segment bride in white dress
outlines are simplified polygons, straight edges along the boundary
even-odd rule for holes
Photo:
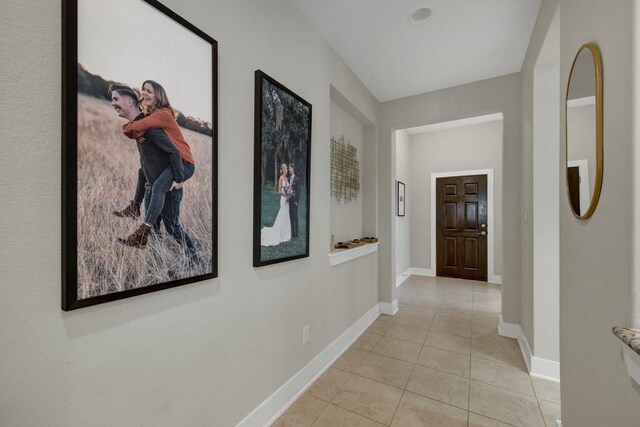
[[[280,207],[276,218],[272,227],[263,227],[261,231],[261,246],[274,246],[287,241],[291,240],[291,225],[289,213],[289,206],[287,192],[289,185],[287,177],[287,168],[286,164],[281,164],[281,174],[278,181],[277,191],[280,195]]]

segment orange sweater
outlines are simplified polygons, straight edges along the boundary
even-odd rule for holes
[[[196,164],[190,148],[184,137],[172,111],[168,108],[161,108],[155,110],[145,117],[139,120],[127,123],[123,125],[122,129],[125,135],[132,139],[137,139],[143,135],[148,129],[155,128],[162,128],[166,133],[180,153],[184,161],[191,164]]]

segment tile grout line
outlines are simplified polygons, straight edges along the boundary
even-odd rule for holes
[[[414,368],[412,372],[405,388],[404,392],[411,392],[409,393],[415,394],[424,398],[432,400],[458,409],[463,410],[467,412],[467,424],[468,422],[468,414],[469,410],[468,409],[461,408],[450,403],[444,402],[435,398],[427,396],[415,391],[409,390],[406,387],[408,386],[415,371],[415,369],[418,365],[417,360],[414,366]],[[458,376],[457,375],[442,371],[441,370],[420,365],[422,367],[429,369],[431,369],[460,378],[466,379],[466,378]],[[440,306],[436,310],[436,317],[439,310]],[[427,344],[424,344],[423,346],[423,347]],[[421,351],[422,353],[422,348]],[[418,358],[419,360],[419,355]],[[395,413],[394,416],[395,418]],[[470,383],[470,379],[469,380]]]
[[[533,388],[535,398],[538,405],[538,409],[541,415],[543,422],[545,425],[545,427],[547,423],[546,422],[545,417],[540,404],[540,400],[533,384],[533,380],[531,376],[529,374],[529,380],[531,384],[532,390]]]
[[[476,382],[494,387],[510,392],[516,393],[522,395],[531,397],[531,395],[514,390],[488,383],[481,380],[472,378],[470,373],[470,386],[472,381]],[[496,363],[500,365],[513,366],[508,363],[503,362],[498,360],[478,358],[479,360],[486,361],[492,363]],[[534,393],[533,397],[535,397],[538,403],[538,407],[540,408],[539,401],[538,397],[532,382],[531,376],[527,374],[532,389]],[[473,336],[472,338],[472,350],[473,348]],[[473,323],[472,325],[472,336],[473,334]],[[473,359],[473,354],[471,354],[471,359]]]
[[[386,331],[384,336],[383,334],[383,337],[394,339],[409,343],[419,345],[424,345],[424,341],[426,341],[426,336],[422,343],[420,343],[413,341],[409,341],[405,339],[401,338],[394,337],[392,336],[386,335]],[[427,335],[430,330],[431,329],[427,329]]]
[[[405,390],[398,387],[394,386],[380,381],[375,379],[369,378],[359,374],[348,372],[353,376],[351,377],[356,376],[360,378],[375,382],[381,385],[387,386],[401,391]],[[342,391],[342,388],[339,390]]]
[[[451,375],[464,379],[468,380],[470,385],[470,378],[463,377],[443,371],[438,369],[425,366],[420,364],[416,361],[414,365],[413,369],[409,377],[409,381],[407,383],[403,392],[403,397],[406,392],[409,392],[415,394],[424,398],[432,400],[457,409],[463,410],[467,412],[467,424],[469,417],[469,410],[451,404],[434,398],[433,397],[425,396],[417,392],[407,389],[412,377],[415,370],[418,365],[425,368],[434,370],[442,373]],[[436,314],[434,317],[434,320],[437,316],[441,306],[444,301],[444,297],[439,304],[436,310]],[[421,349],[420,354],[422,354],[422,350],[426,345],[426,338]],[[446,293],[446,290],[443,294],[443,297]],[[431,332],[431,327],[428,331]],[[447,350],[440,349],[440,350],[447,351]],[[471,356],[469,353],[469,359]],[[394,417],[395,419],[395,412]],[[448,284],[447,287],[448,290]],[[419,355],[418,358],[419,361]],[[396,411],[397,414],[397,408]]]
[[[379,421],[361,414],[355,412],[334,403],[333,402],[353,376],[357,376],[368,379],[374,381],[376,381],[351,372],[343,370],[339,368],[334,368],[350,374],[349,378],[340,388],[335,394],[329,403],[331,405],[335,406],[348,412],[356,415],[370,420],[382,424]],[[313,425],[317,420],[317,419],[311,424]],[[389,384],[379,383],[382,384],[387,385]]]
[[[331,402],[329,402],[329,405],[331,405],[350,413],[368,420],[373,421],[382,425],[386,425],[385,424],[368,416],[360,414],[348,409],[338,405]],[[317,419],[312,423],[313,426],[317,420]]]
[[[471,387],[471,381],[475,381],[475,382],[502,390],[507,392],[529,397],[535,397],[537,402],[538,400],[537,396],[529,394],[492,384],[470,377],[465,377],[441,370],[437,368],[432,368],[428,366],[421,365],[418,363],[407,362],[406,360],[394,359],[403,362],[410,363],[414,366],[408,379],[411,380],[411,376],[417,366],[453,376],[457,378],[461,378],[465,380],[469,380],[469,387]],[[340,368],[333,368],[346,373],[368,380],[400,390],[404,390],[399,387],[371,378],[365,376],[357,373],[348,371]],[[407,390],[406,385],[404,389],[405,390],[418,395],[424,397],[437,401],[456,408],[463,409],[458,406],[452,405],[451,404],[419,393],[411,390]],[[548,402],[558,403],[558,402],[551,400]],[[316,398],[326,402],[326,400],[318,398]],[[470,366],[468,370],[472,370]],[[407,380],[407,385],[410,383]]]
[[[381,336],[378,332],[368,332],[370,333],[379,337],[374,344],[368,351],[361,348],[351,347],[367,354],[367,356],[373,354],[377,356],[390,359],[395,361],[413,364],[411,372],[403,388],[398,387],[337,367],[333,364],[330,366],[339,371],[349,374],[349,377],[338,390],[329,402],[323,399],[310,394],[311,396],[327,404],[327,408],[320,413],[312,422],[313,426],[330,405],[332,405],[354,415],[377,422],[381,422],[367,416],[362,415],[338,405],[334,403],[337,396],[341,393],[348,382],[355,376],[372,381],[376,383],[402,391],[402,393],[393,413],[390,423],[392,423],[396,416],[401,402],[404,397],[408,392],[432,401],[438,402],[447,406],[461,410],[465,409],[437,399],[417,393],[407,389],[417,367],[434,370],[443,374],[451,375],[469,381],[467,416],[467,425],[470,421],[470,412],[471,381],[474,381],[509,392],[531,397],[530,395],[507,389],[477,380],[472,380],[471,375],[471,362],[473,358],[473,345],[475,328],[474,327],[475,312],[487,313],[492,316],[496,314],[486,310],[475,309],[476,303],[475,295],[476,285],[471,288],[471,302],[470,307],[459,307],[466,304],[465,298],[456,298],[452,301],[447,299],[447,294],[452,288],[451,280],[446,282],[443,292],[437,291],[438,297],[438,301],[437,306],[426,331],[426,338],[419,343],[387,335],[388,330],[394,325],[406,326],[411,329],[411,323],[407,324],[390,321],[389,317],[382,319],[375,319],[387,323],[387,327]],[[469,377],[462,376],[436,368],[424,365],[418,362],[425,347],[461,355],[467,356],[469,363]],[[432,329],[434,322],[438,315],[450,315],[448,308],[458,311],[452,317],[464,317],[469,311],[471,315],[470,327],[471,331],[471,337],[465,337],[446,331],[436,331]],[[415,345],[420,347],[417,359],[414,361],[409,361],[395,357],[379,353],[373,351],[380,339],[384,337]],[[468,354],[457,352],[427,344],[427,338],[433,333],[437,333],[444,336],[456,336],[471,342]],[[413,311],[406,312],[403,308],[402,311],[408,314],[429,314],[434,311],[430,308],[427,312]],[[539,399],[530,378],[531,386],[533,390],[540,412],[543,417]],[[513,366],[508,363],[502,362],[497,360],[489,359],[488,362],[494,362],[500,365],[506,365]],[[367,332],[363,331],[358,338],[359,339]],[[358,367],[365,364],[357,362]],[[417,292],[413,289],[409,289],[412,293]],[[485,359],[479,358],[479,360],[485,361]],[[484,299],[484,302],[491,302]],[[431,301],[424,304],[431,304]],[[417,308],[421,305],[417,303]],[[495,418],[488,417],[490,420]]]
[[[469,377],[468,400],[467,424],[468,426],[470,423],[471,403],[470,405],[471,397],[471,370],[472,368],[471,363],[472,347],[469,356]],[[469,345],[473,346],[473,337],[474,333],[473,322],[473,315],[474,309],[473,309],[475,298],[475,292],[472,292],[472,307],[471,312],[472,316],[471,329],[471,344]]]
[[[346,411],[364,418],[374,421],[378,423],[385,424],[368,416],[360,414],[351,410],[334,403],[333,402],[338,395],[344,388],[344,387],[353,376],[358,376],[358,377],[373,381],[377,383],[395,388],[402,391],[403,395],[405,391],[400,389],[397,387],[391,386],[376,380],[368,378],[358,374],[349,372],[351,376],[334,396],[329,404],[333,405]],[[399,401],[398,404],[399,406]],[[394,414],[395,416],[395,411]],[[393,421],[393,416],[392,419]]]
[[[469,354],[448,350],[437,347],[432,346],[425,343],[422,347],[417,360],[415,362],[411,362],[406,360],[372,351],[370,351],[359,349],[358,350],[370,353],[377,356],[384,357],[397,361],[418,365],[425,368],[430,369],[446,374],[452,375],[460,378],[467,379],[471,378],[452,373],[435,367],[424,365],[418,362],[420,354],[421,354],[424,347],[427,347],[446,352],[452,353],[458,355],[471,357],[471,355]],[[354,374],[356,374],[341,368],[335,367],[335,369]]]
[[[326,407],[314,418],[311,424],[312,425],[316,423],[316,422],[320,417],[326,410],[329,407],[330,403],[328,403]],[[317,399],[322,401],[325,402],[321,399],[318,399],[317,397]],[[315,397],[314,395],[313,397]]]
[[[469,413],[473,413],[473,414],[481,416],[500,423],[508,425],[510,427],[519,427],[506,421],[502,420],[483,414],[478,413],[473,411],[469,411]]]
[[[406,388],[402,391],[402,393],[400,399],[397,404],[390,422],[389,421],[389,426],[391,426],[392,425],[395,418],[398,410],[406,392]],[[404,386],[406,387],[406,385]],[[407,383],[408,385],[408,382]]]
[[[472,369],[471,363],[473,354],[473,352],[469,355],[470,361],[470,371],[469,376],[470,374],[469,383],[469,401],[468,406],[469,404],[468,419],[468,425],[470,422],[470,414],[472,413],[476,414],[475,412],[471,411],[471,407],[470,403],[471,397],[471,388],[472,380],[483,384],[487,384],[477,380],[472,379],[471,369]],[[473,320],[473,315],[476,310],[475,308],[475,291],[472,298],[472,318]],[[480,414],[477,414],[490,419],[503,423],[510,425],[510,423]],[[472,339],[471,345],[473,351],[474,330],[474,324],[472,320],[472,336],[471,341]],[[503,389],[510,392],[512,390]],[[486,385],[494,386],[490,384]],[[493,386],[499,388],[501,387]],[[533,390],[533,384],[532,387]]]
[[[517,395],[526,396],[532,398],[536,398],[536,402],[537,400],[536,395],[532,395],[514,390],[506,388],[485,382],[477,379],[470,378],[470,382],[471,381],[482,384],[483,385],[493,387],[506,392],[513,393]]]
[[[410,382],[414,372],[417,365],[417,363],[414,363],[414,365],[407,381],[407,382],[404,387],[402,394],[395,411],[391,420],[390,425],[393,424],[393,420],[395,419],[397,412],[404,396],[407,391],[407,388]]]

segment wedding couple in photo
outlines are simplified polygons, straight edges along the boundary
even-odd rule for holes
[[[195,169],[195,160],[175,118],[175,112],[163,87],[155,81],[148,80],[143,83],[141,98],[133,88],[122,85],[112,85],[109,90],[112,100],[111,105],[119,116],[129,121],[122,126],[122,131],[128,138],[136,140],[136,146],[139,152],[141,166],[139,170],[134,198],[124,209],[112,213],[119,217],[137,218],[141,216],[140,207],[144,201],[145,210],[142,224],[132,234],[125,238],[118,238],[118,242],[126,246],[142,249],[146,247],[150,234],[154,231],[158,233],[163,222],[166,230],[186,251],[189,256],[194,256],[196,252],[195,246],[191,238],[179,221],[184,182],[193,176]]]
[[[295,174],[295,166],[291,162],[288,167],[284,162],[280,168],[280,175],[277,186],[277,193],[280,194],[280,205],[278,213],[272,227],[264,227],[261,231],[261,246],[274,246],[287,241],[298,238],[298,208],[300,189],[300,183],[299,179]]]

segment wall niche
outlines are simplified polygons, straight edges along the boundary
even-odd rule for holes
[[[350,241],[354,239],[377,236],[376,163],[376,132],[374,123],[360,112],[352,103],[331,85],[330,122],[330,140],[325,143],[331,145],[330,173],[331,195],[331,223],[329,241],[333,236],[333,241],[330,245],[330,252],[336,252],[333,243]]]

